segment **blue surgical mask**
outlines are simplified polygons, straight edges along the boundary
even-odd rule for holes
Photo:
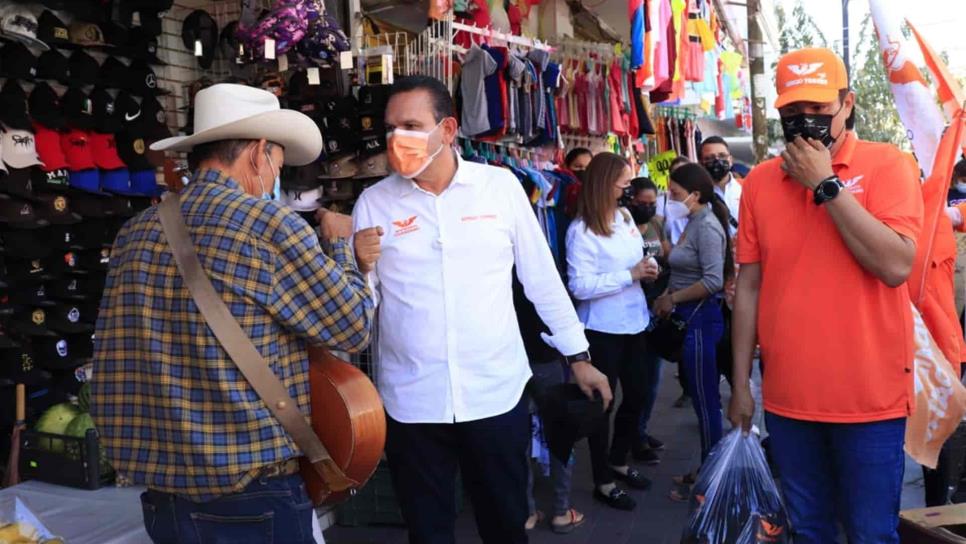
[[[271,192],[263,192],[261,196],[261,200],[280,200],[280,170],[276,170],[270,155],[266,151],[266,157],[272,170],[278,172],[275,176],[273,186]]]

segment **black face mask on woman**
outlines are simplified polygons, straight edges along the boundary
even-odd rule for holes
[[[630,204],[628,208],[634,220],[635,224],[640,225],[650,222],[656,214],[656,204]]]

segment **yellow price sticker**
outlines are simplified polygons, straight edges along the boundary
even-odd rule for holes
[[[656,184],[660,191],[667,191],[671,163],[677,156],[677,152],[670,150],[659,154],[652,157],[648,162],[648,169],[651,180]]]

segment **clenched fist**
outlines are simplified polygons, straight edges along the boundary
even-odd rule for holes
[[[321,207],[316,213],[316,216],[319,221],[322,238],[328,240],[340,238],[346,239],[352,236],[352,220],[351,216],[331,211]]]
[[[381,237],[384,233],[382,227],[378,226],[360,230],[354,234],[354,246],[356,259],[360,272],[367,274],[372,271],[381,254]]]

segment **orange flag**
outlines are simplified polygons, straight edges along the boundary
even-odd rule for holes
[[[936,82],[939,100],[943,105],[947,115],[952,118],[957,110],[962,109],[964,102],[964,96],[963,91],[957,80],[949,71],[946,65],[930,46],[911,22],[907,18],[906,23],[915,37],[921,50],[927,66]]]

